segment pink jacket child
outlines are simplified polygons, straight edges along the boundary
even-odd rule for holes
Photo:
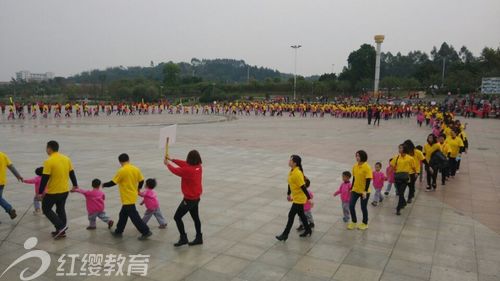
[[[342,183],[339,188],[333,195],[335,197],[339,195],[340,194],[341,201],[344,203],[349,203],[350,201],[351,192],[352,186],[350,181],[348,181]]]
[[[395,182],[394,175],[394,170],[392,166],[388,165],[388,167],[386,169],[386,178],[388,182],[393,184]]]
[[[84,195],[86,199],[86,206],[88,214],[89,223],[88,230],[96,229],[96,218],[100,218],[104,222],[108,224],[108,227],[110,230],[114,223],[105,213],[105,193],[100,189],[101,185],[101,181],[97,179],[93,179],[92,184],[93,190],[84,190],[79,188],[75,188],[70,191],[72,192],[76,192]]]
[[[167,222],[162,213],[160,209],[159,204],[157,197],[157,193],[153,189],[158,185],[155,179],[150,178],[146,180],[146,186],[145,191],[139,192],[139,196],[143,197],[143,201],[139,204],[146,206],[146,210],[144,215],[142,219],[147,224],[151,217],[155,216],[159,224],[159,229],[165,229],[167,225]]]
[[[373,185],[376,190],[380,190],[383,188],[384,184],[384,182],[386,178],[383,172],[379,172],[375,171],[373,173]]]
[[[304,212],[310,212],[313,207],[310,201],[308,200],[304,205]],[[312,191],[308,190],[311,200],[313,199],[314,195]]]
[[[40,202],[37,198],[36,196],[38,193],[40,187],[42,176],[41,178],[43,171],[43,167],[40,167],[35,170],[35,174],[38,176],[29,179],[25,179],[24,178],[23,183],[28,184],[34,184],[34,186],[35,196],[33,200],[34,206],[35,209],[33,213],[36,214],[40,214],[41,212],[41,206]],[[46,190],[45,189],[43,194],[45,194]]]
[[[339,195],[340,195],[341,201],[342,201],[343,219],[344,222],[348,222],[350,218],[350,213],[349,208],[350,200],[352,185],[350,181],[349,180],[351,176],[352,175],[348,172],[344,172],[343,175],[343,182],[338,189],[333,195],[335,197]]]
[[[146,190],[139,193],[139,197],[140,195],[143,199],[143,201],[139,204],[143,205],[144,204],[145,205],[147,210],[154,210],[158,208],[159,208],[159,203],[158,201],[156,192],[152,189],[146,188]]]

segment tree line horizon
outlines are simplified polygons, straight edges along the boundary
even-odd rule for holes
[[[293,74],[284,73],[268,68],[248,65],[244,60],[228,59],[201,59],[193,58],[189,63],[185,62],[175,63],[171,61],[147,67],[112,67],[101,70],[87,71],[67,78],[59,77],[43,82],[26,82],[13,79],[10,83],[0,86],[0,99],[4,100],[10,96],[15,96],[17,100],[57,98],[62,102],[72,100],[84,99],[126,101],[143,100],[147,101],[183,97],[197,97],[203,102],[210,102],[216,100],[234,100],[250,96],[291,96],[293,89]],[[484,47],[479,56],[475,56],[465,45],[458,50],[444,41],[439,48],[433,47],[429,54],[421,51],[411,51],[406,54],[386,52],[381,53],[381,69],[380,90],[386,95],[399,95],[414,91],[423,91],[439,94],[450,92],[454,94],[478,93],[482,77],[500,77],[500,47],[494,48]],[[301,97],[348,95],[359,95],[373,90],[376,51],[373,45],[363,44],[358,49],[351,52],[347,59],[348,64],[339,74],[327,73],[307,77],[297,76],[297,94]]]

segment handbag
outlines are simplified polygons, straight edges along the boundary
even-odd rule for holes
[[[409,173],[407,172],[396,172],[394,175],[395,182],[408,182],[409,180]],[[396,160],[396,170],[397,168],[397,162],[399,158],[399,155]]]

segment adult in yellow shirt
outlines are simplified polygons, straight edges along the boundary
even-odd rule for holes
[[[133,224],[142,235],[137,239],[144,240],[153,234],[152,233],[146,223],[144,223],[137,210],[135,204],[137,200],[139,191],[142,187],[144,183],[144,177],[140,169],[130,163],[130,159],[127,154],[123,153],[118,158],[121,167],[117,172],[112,180],[103,184],[103,187],[112,187],[118,184],[122,206],[119,215],[119,219],[115,231],[111,233],[116,237],[122,237],[123,232],[127,223],[128,218],[130,218]]]
[[[400,211],[406,206],[405,193],[406,188],[410,181],[410,173],[415,170],[415,162],[413,158],[409,155],[410,149],[407,145],[401,144],[399,146],[399,154],[393,157],[390,164],[395,172],[395,183],[397,194],[399,197],[396,213],[398,216],[401,215]]]
[[[4,188],[7,182],[7,175],[6,170],[9,169],[19,181],[23,181],[23,179],[12,163],[8,156],[4,153],[0,151],[0,205],[9,215],[11,219],[17,218],[16,210],[4,199],[3,194]]]
[[[358,150],[355,155],[357,163],[353,165],[352,172],[353,177],[352,186],[350,204],[349,208],[351,215],[351,222],[347,225],[347,229],[351,230],[355,228],[357,223],[357,220],[355,208],[357,202],[361,197],[360,203],[363,216],[362,223],[358,225],[358,229],[363,230],[368,229],[368,212],[367,205],[369,200],[370,194],[369,188],[373,175],[372,170],[370,166],[367,162],[368,156],[366,152],[362,150]]]
[[[64,238],[66,235],[65,231],[68,229],[65,207],[66,202],[69,192],[69,181],[70,179],[74,188],[78,187],[77,181],[70,158],[60,153],[59,152],[59,144],[55,141],[49,141],[46,147],[46,151],[49,157],[43,164],[43,168],[42,177],[37,197],[42,198],[42,209],[43,213],[55,227],[56,231],[52,232],[54,239]],[[55,212],[51,209],[56,205],[56,210]]]
[[[446,142],[449,148],[448,156],[449,162],[449,167],[450,175],[452,178],[455,176],[457,169],[457,158],[459,155],[461,150],[464,146],[464,144],[461,138],[457,137],[457,133],[453,130],[451,133],[451,137],[446,139],[445,143]]]
[[[409,189],[408,198],[406,201],[408,203],[412,203],[412,201],[415,196],[415,185],[417,178],[421,171],[420,170],[420,164],[425,158],[423,154],[420,150],[416,149],[414,144],[411,140],[407,140],[402,144],[408,148],[408,154],[413,158],[414,162],[413,168],[410,172],[409,177],[410,175],[410,180],[408,185]]]
[[[427,138],[426,144],[424,145],[423,152],[425,156],[424,167],[425,165],[426,174],[427,186],[426,191],[435,190],[437,185],[436,183],[438,172],[436,168],[430,166],[430,163],[432,155],[435,151],[441,150],[441,145],[437,141],[435,134],[429,134]]]
[[[300,156],[296,155],[292,155],[289,161],[289,166],[291,169],[288,176],[288,193],[287,199],[293,203],[289,212],[287,224],[282,234],[276,237],[277,240],[282,241],[286,241],[293,224],[295,216],[298,215],[305,230],[300,236],[303,237],[310,236],[312,232],[306,216],[304,212],[304,205],[311,200],[310,194],[307,190],[305,177],[303,173],[302,160]]]

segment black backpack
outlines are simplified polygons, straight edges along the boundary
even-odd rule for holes
[[[442,151],[438,150],[436,150],[431,156],[430,162],[429,164],[433,169],[437,168],[439,169],[443,169],[448,167],[448,160],[446,156],[444,155]]]

